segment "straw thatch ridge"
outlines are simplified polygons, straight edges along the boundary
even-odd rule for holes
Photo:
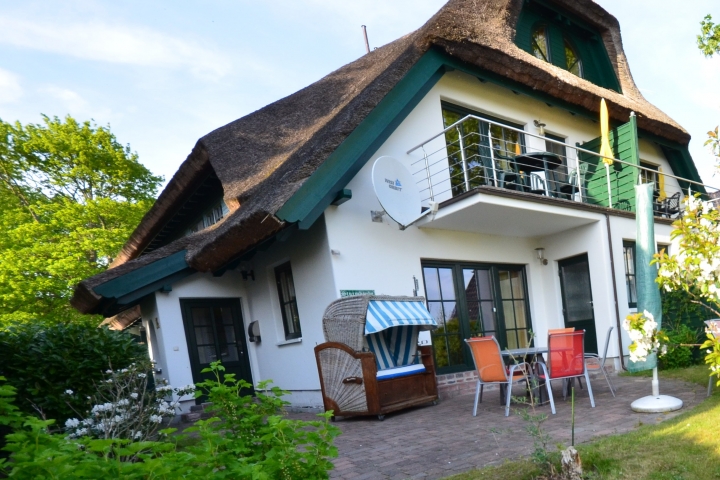
[[[632,110],[636,112],[640,129],[684,145],[690,138],[686,131],[665,114],[645,100],[633,81],[622,46],[619,24],[615,18],[591,0],[552,0],[556,5],[597,29],[601,36],[621,85],[622,94],[600,87],[539,59],[517,47],[514,42],[515,26],[524,0],[451,0],[418,30],[370,53],[328,75],[310,86],[216,130],[201,139],[123,248],[109,271],[80,283],[71,304],[83,312],[93,312],[99,301],[92,288],[161,257],[187,248],[186,262],[198,271],[214,271],[286,226],[273,216],[398,83],[426,52],[434,48],[465,62],[527,86],[593,113],[599,112],[600,98],[606,98],[611,118],[624,123]],[[220,224],[144,255],[143,250],[169,221],[197,182],[201,181],[211,167],[222,183],[224,196],[231,212]]]

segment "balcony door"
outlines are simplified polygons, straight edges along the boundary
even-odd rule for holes
[[[202,370],[209,367],[211,362],[220,361],[225,368],[225,373],[234,373],[237,379],[243,379],[252,384],[252,379],[240,305],[240,299],[224,298],[205,298],[201,299],[180,299],[193,378],[193,382],[197,383],[209,378],[214,378],[212,374],[202,373]]]
[[[436,364],[439,373],[448,373],[467,370],[473,367],[471,355],[464,343],[465,339],[478,335],[495,336],[502,347],[515,348],[527,346],[531,329],[524,266],[507,265],[423,262],[425,293],[429,310],[438,323],[438,328],[431,332]]]

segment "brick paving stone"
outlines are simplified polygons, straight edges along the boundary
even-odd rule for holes
[[[514,405],[510,417],[504,417],[504,408],[500,403],[497,394],[484,395],[484,402],[479,405],[477,417],[472,417],[473,394],[465,394],[443,400],[436,406],[423,406],[387,415],[385,421],[380,421],[375,417],[340,418],[335,424],[342,432],[335,442],[340,454],[330,478],[341,480],[392,479],[404,478],[435,479],[529,455],[533,451],[532,439],[525,433],[525,423],[516,412],[524,405]],[[576,391],[576,443],[586,442],[598,437],[631,431],[642,424],[653,424],[671,418],[704,400],[706,390],[701,386],[678,381],[662,380],[661,393],[682,398],[686,408],[667,414],[642,414],[633,412],[629,407],[632,401],[651,393],[650,379],[638,377],[612,377],[613,383],[617,388],[617,398],[613,398],[602,377],[592,379],[596,404],[596,409],[591,409],[586,389]],[[564,401],[560,392],[560,381],[553,388],[557,414],[551,416],[549,405],[536,407],[536,413],[545,413],[549,417],[542,425],[551,436],[551,445],[570,442],[571,408],[569,400]],[[311,413],[289,414],[290,418],[315,419]]]

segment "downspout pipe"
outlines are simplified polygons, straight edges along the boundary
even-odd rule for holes
[[[622,338],[622,331],[619,308],[618,296],[615,272],[613,248],[612,241],[611,228],[609,214],[605,212],[606,222],[606,226],[608,241],[610,260],[611,273],[613,289],[615,307],[617,331],[619,350],[619,355],[621,367],[623,370],[627,371],[624,361]]]

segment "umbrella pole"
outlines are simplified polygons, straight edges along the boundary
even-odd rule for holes
[[[609,208],[613,208],[612,201],[611,187],[610,178],[609,166],[606,162],[605,165],[607,184],[608,194]]]

